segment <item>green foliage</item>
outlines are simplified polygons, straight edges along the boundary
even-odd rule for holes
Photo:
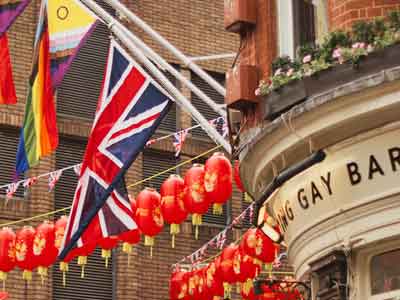
[[[396,31],[400,30],[400,11],[391,11],[388,15],[388,19],[389,27],[391,30]]]
[[[288,56],[280,56],[282,57],[277,57],[272,63],[272,69],[273,73],[280,69],[286,71],[291,68],[292,61],[290,57]]]
[[[372,44],[373,43],[375,39],[374,26],[372,22],[360,21],[358,21],[353,24],[352,29],[352,40],[355,42],[359,42],[359,43],[363,42],[368,44]]]
[[[320,53],[319,57],[328,62],[332,62],[333,60],[332,56],[333,52],[336,48],[343,47],[350,47],[351,45],[351,41],[350,34],[341,30],[336,31],[332,32],[324,39],[324,41],[320,48]]]

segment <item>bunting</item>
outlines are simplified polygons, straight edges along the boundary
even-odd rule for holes
[[[19,175],[38,163],[40,158],[53,152],[58,144],[58,136],[53,95],[56,88],[60,83],[72,61],[88,36],[92,31],[97,22],[96,17],[76,0],[54,0],[48,1],[44,0],[42,4],[35,41],[34,63],[30,79],[30,84],[26,106],[24,124],[21,130],[20,140],[16,160],[16,173]]]

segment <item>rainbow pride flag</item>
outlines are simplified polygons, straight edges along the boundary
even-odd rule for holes
[[[58,136],[54,98],[54,92],[61,82],[70,65],[84,42],[92,31],[97,22],[97,17],[76,0],[43,0],[35,40],[34,61],[29,84],[29,91],[26,104],[24,123],[21,129],[20,139],[16,159],[16,175],[21,174],[38,163],[41,157],[51,154],[56,148],[58,144]]]

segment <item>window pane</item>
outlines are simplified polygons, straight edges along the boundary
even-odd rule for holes
[[[371,264],[371,285],[372,295],[389,292],[391,291],[400,289],[400,249],[393,251],[389,252],[373,257]]]

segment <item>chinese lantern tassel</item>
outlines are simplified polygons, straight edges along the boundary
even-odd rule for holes
[[[24,270],[22,276],[24,280],[28,281],[28,282],[32,280],[32,271],[28,270]]]
[[[241,289],[242,287],[242,283],[238,282],[236,285],[236,293],[239,294],[240,294]]]
[[[63,285],[65,288],[66,284],[66,272],[70,271],[69,270],[69,266],[68,263],[64,262],[60,262],[59,268],[63,275]]]
[[[132,247],[133,249],[132,245],[126,242],[124,242],[122,246],[122,250],[125,254],[126,252],[128,256],[128,266],[130,266],[130,255],[132,252]]]
[[[213,206],[213,214],[216,215],[222,215],[223,213],[223,208],[222,204],[216,203],[214,203]]]
[[[231,299],[231,295],[232,289],[230,284],[226,282],[223,283],[224,291],[224,299]]]
[[[3,291],[5,291],[5,282],[7,278],[7,273],[2,271],[0,271],[0,280],[2,280],[3,286]]]
[[[109,259],[111,256],[111,250],[107,249],[102,249],[102,254],[101,252],[102,258],[106,259],[105,260],[105,267],[108,268],[108,263]]]
[[[198,240],[199,232],[199,227],[202,223],[202,215],[198,214],[193,214],[192,217],[192,223],[195,227],[195,239]]]
[[[172,248],[175,248],[175,235],[179,234],[180,232],[180,228],[179,224],[171,224],[170,227],[170,233],[172,236]]]
[[[85,266],[87,263],[87,256],[79,256],[78,259],[78,265],[82,266],[81,267],[81,278],[84,278],[85,276]]]
[[[150,256],[152,259],[153,255],[153,248],[155,241],[154,237],[148,236],[146,234],[145,239],[145,246],[150,246]]]
[[[46,267],[40,266],[38,268],[38,273],[41,277],[42,286],[43,285],[44,285],[45,278],[48,276],[48,271]]]
[[[253,286],[253,282],[251,278],[248,278],[246,282],[244,283],[242,289],[243,287],[243,291],[245,295],[248,295],[249,294],[251,289]]]

